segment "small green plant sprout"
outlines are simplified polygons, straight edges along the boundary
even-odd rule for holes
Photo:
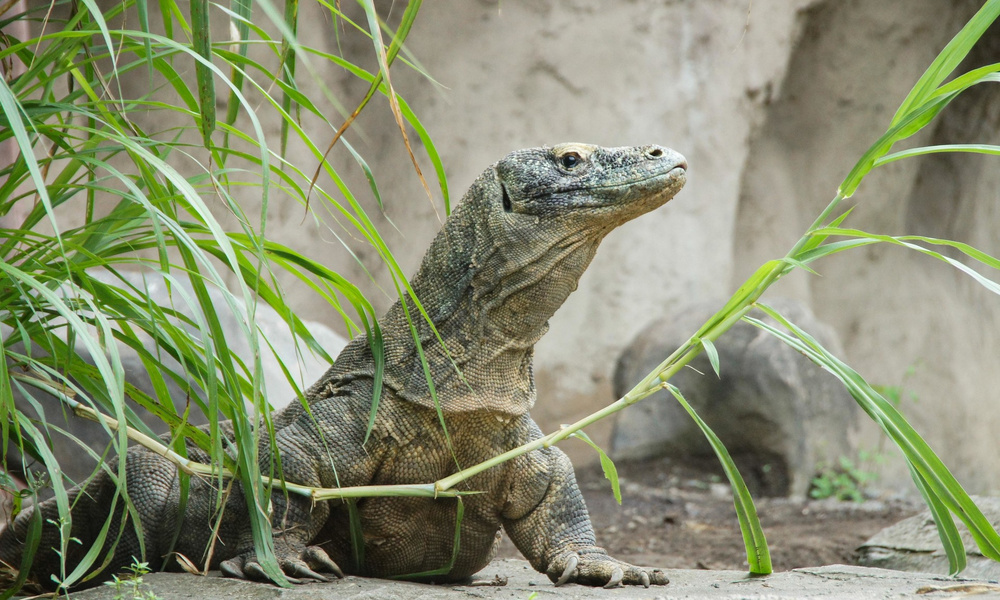
[[[828,465],[821,466],[818,475],[812,479],[812,487],[809,492],[810,497],[817,499],[835,498],[839,500],[847,501],[860,502],[864,500],[863,489],[865,485],[876,477],[874,473],[862,469],[860,465],[866,461],[867,453],[859,453],[859,458],[857,462],[846,456],[840,456],[836,467]]]
[[[148,589],[144,591],[142,588],[143,582],[143,576],[151,572],[147,562],[140,562],[136,560],[128,569],[128,573],[121,575],[113,575],[112,580],[104,583],[104,585],[115,588],[114,600],[159,600],[154,592]]]

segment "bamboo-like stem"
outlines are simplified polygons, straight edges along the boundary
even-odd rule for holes
[[[623,397],[599,410],[558,430],[429,484],[417,484],[331,488],[314,488],[263,476],[266,483],[279,485],[290,492],[309,497],[315,501],[346,498],[419,496],[426,497],[451,497],[471,493],[452,490],[455,485],[508,460],[535,450],[554,445],[580,430],[650,396],[664,388],[665,383],[703,351],[702,340],[715,341],[746,315],[766,289],[793,267],[785,261],[771,261],[769,270],[758,285],[732,310],[700,336],[693,336]],[[158,441],[126,425],[126,431],[129,438],[169,460],[188,474],[234,477],[228,469],[194,462],[176,453]],[[29,377],[32,384],[45,388],[51,393],[64,397],[76,414],[98,421],[102,421],[116,431],[120,425],[118,421],[81,404],[64,393],[34,377]],[[823,224],[844,197],[838,194],[811,225],[810,231]],[[801,237],[785,257],[794,258],[813,236],[808,233]]]
[[[653,394],[663,388],[660,382],[642,389],[638,386],[617,401],[573,423],[547,435],[437,481],[434,488],[442,492],[471,477],[510,459],[534,450],[550,446],[568,437],[572,434]],[[652,379],[660,379],[664,382],[675,374],[701,352],[703,347],[700,343],[693,344],[689,341],[671,356],[678,356],[672,363],[667,365],[656,374]],[[738,310],[709,330],[702,338],[714,341],[743,317],[750,310],[751,306],[747,306]]]
[[[74,415],[104,424],[110,429],[116,431],[124,426],[128,438],[169,461],[189,475],[231,478],[235,476],[229,469],[193,461],[177,453],[159,441],[127,425],[123,425],[116,419],[84,405],[72,397],[73,392],[50,380],[26,374],[12,373],[11,377],[58,397],[72,408]],[[336,488],[320,488],[297,484],[266,476],[261,477],[266,484],[278,486],[292,493],[310,498],[314,501],[364,497],[398,497],[409,496],[432,497],[454,497],[471,494],[476,492],[436,490],[432,484],[410,484],[375,486],[359,486]]]
[[[435,489],[442,492],[475,475],[525,453],[555,444],[581,429],[646,398],[664,388],[664,384],[703,351],[702,339],[714,342],[747,314],[766,289],[793,267],[785,261],[773,261],[762,281],[728,314],[699,337],[693,337],[675,351],[663,362],[623,397],[611,404],[573,423],[547,435],[437,481],[434,485]],[[821,226],[835,210],[844,197],[838,193],[811,225],[809,231]],[[794,258],[814,236],[807,231],[789,251],[785,258]]]

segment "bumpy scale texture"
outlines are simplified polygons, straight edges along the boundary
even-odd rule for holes
[[[681,155],[660,146],[602,148],[581,143],[515,151],[482,173],[437,235],[411,283],[447,348],[447,353],[411,303],[409,307],[421,339],[454,452],[449,449],[402,306],[398,301],[381,320],[385,349],[384,387],[372,435],[364,442],[373,391],[374,362],[367,339],[355,338],[306,394],[311,416],[296,402],[275,416],[275,448],[265,440],[260,450],[265,474],[278,453],[286,481],[320,487],[429,483],[542,436],[528,413],[536,398],[531,366],[533,346],[548,329],[548,320],[574,289],[604,236],[614,228],[669,201],[685,182],[686,163]],[[503,529],[534,567],[555,582],[603,585],[668,583],[662,571],[647,571],[612,558],[598,545],[570,461],[554,446],[528,453],[467,479],[457,489],[483,492],[465,497],[459,551],[452,570],[435,581],[462,581],[489,564]],[[351,548],[349,507],[343,500],[312,503],[306,498],[274,492],[272,520],[277,557],[286,574],[294,578],[323,578],[320,572],[384,577],[433,571],[448,564],[453,553],[457,506],[454,498],[367,498],[356,501],[364,539],[364,560],[359,565]],[[211,566],[230,576],[267,579],[256,559],[244,497],[237,482],[228,497],[215,544],[211,544],[218,507],[214,482],[192,478],[189,499],[182,513],[177,468],[143,447],[131,447],[127,457],[127,488],[140,520],[145,557],[153,569],[176,566],[170,548],[201,565],[212,545]],[[84,487],[73,490],[72,535],[83,543],[72,543],[65,561],[70,569],[79,562],[104,524],[116,488],[103,471]],[[47,521],[31,575],[45,586],[60,568],[58,528]],[[32,511],[26,510],[0,534],[0,560],[18,566]],[[113,558],[92,584],[122,570],[142,555],[134,525],[125,525]],[[59,518],[52,499],[37,506],[46,521]],[[206,462],[206,454],[189,443],[189,457]],[[222,423],[223,434],[231,435],[230,423]],[[114,511],[124,512],[120,498]]]

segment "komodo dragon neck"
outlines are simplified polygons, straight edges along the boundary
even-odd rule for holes
[[[619,225],[667,202],[684,184],[686,164],[679,154],[658,146],[606,148],[580,144],[564,144],[556,147],[516,151],[489,168],[477,179],[430,246],[411,285],[447,348],[446,352],[411,300],[406,304],[419,336],[441,407],[445,412],[488,410],[518,416],[534,404],[535,391],[531,368],[533,346],[548,329],[548,320],[574,290],[605,235]],[[402,304],[398,301],[380,321],[385,343],[385,384],[401,398],[433,408],[434,404]],[[362,337],[349,344],[322,381],[332,383],[374,374],[368,342]]]

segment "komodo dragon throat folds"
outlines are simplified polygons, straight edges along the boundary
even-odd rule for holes
[[[658,146],[604,148],[576,143],[513,152],[481,174],[434,240],[411,284],[448,349],[446,353],[425,321],[415,318],[453,450],[449,450],[401,302],[397,302],[381,320],[385,355],[384,387],[370,439],[364,444],[373,391],[374,362],[367,339],[356,337],[305,395],[311,415],[297,401],[274,416],[275,442],[285,480],[316,487],[429,483],[476,464],[542,436],[528,413],[536,398],[532,369],[533,346],[548,329],[548,320],[572,292],[606,234],[618,226],[666,203],[684,185],[687,163],[677,152]],[[435,581],[460,581],[483,569],[495,554],[501,527],[535,568],[557,583],[575,582],[588,585],[667,584],[666,575],[615,560],[596,544],[594,532],[570,462],[560,449],[549,447],[529,452],[469,478],[457,487],[482,493],[465,496],[459,547],[452,569]],[[352,552],[348,505],[341,501],[318,502],[276,490],[271,497],[276,554],[286,575],[300,579],[326,579],[321,573],[389,577],[438,570],[452,561],[457,510],[456,498],[399,497],[358,499],[356,506],[364,541],[361,565]],[[212,545],[211,567],[233,577],[266,580],[255,553],[243,492],[238,488],[229,493],[215,545],[211,544],[217,509],[214,481],[191,478],[186,510],[179,510],[180,487],[176,466],[141,446],[127,450],[127,488],[141,525],[146,560],[152,569],[176,567],[171,550],[200,565]],[[116,486],[103,471],[85,486],[71,491],[73,541],[66,556],[67,573],[81,560],[104,525]],[[58,513],[54,499],[38,505],[46,522],[31,574],[40,584],[52,586],[51,574],[60,572]],[[32,511],[26,509],[0,535],[0,560],[19,566]],[[109,564],[91,584],[121,571],[141,554],[135,526],[126,525]],[[261,471],[272,472],[272,447],[263,435]],[[193,460],[208,461],[207,454],[189,442],[188,453]],[[232,435],[230,422],[220,424],[225,435]],[[109,548],[119,526],[107,535]]]

